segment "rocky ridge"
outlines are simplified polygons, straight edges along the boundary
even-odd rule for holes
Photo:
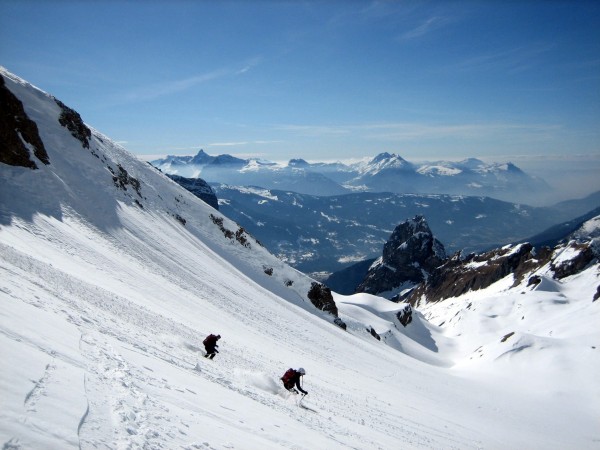
[[[558,280],[577,274],[598,261],[600,254],[600,240],[596,238],[600,216],[590,219],[575,232],[569,235],[570,239],[552,248],[545,246],[537,248],[529,243],[512,244],[478,254],[472,252],[464,258],[460,251],[450,257],[446,257],[441,243],[434,238],[424,217],[418,216],[399,225],[385,245],[382,256],[373,263],[362,283],[358,286],[357,291],[380,295],[395,301],[405,301],[416,307],[454,297],[458,297],[472,291],[484,289],[507,277],[512,275],[511,288],[527,280],[527,286],[536,287],[541,281],[541,273]]]
[[[570,241],[552,248],[544,247],[536,249],[528,243],[505,246],[501,248],[477,255],[473,254],[461,260],[459,252],[431,273],[431,277],[405,296],[404,300],[417,307],[427,303],[436,302],[462,295],[468,292],[486,288],[508,276],[512,276],[511,288],[517,286],[527,279],[527,286],[534,288],[542,281],[541,274],[560,280],[578,273],[597,262],[600,256],[600,246],[596,239],[584,242]]]

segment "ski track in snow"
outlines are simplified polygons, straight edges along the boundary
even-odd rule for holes
[[[156,359],[231,390],[284,414],[292,416],[309,428],[320,430],[332,442],[344,448],[377,448],[378,444],[352,430],[356,425],[366,426],[379,432],[405,437],[407,442],[423,448],[436,448],[438,440],[443,440],[448,449],[454,441],[457,448],[470,448],[470,444],[450,435],[389,411],[382,415],[377,403],[364,412],[364,416],[378,419],[371,422],[356,418],[352,412],[359,406],[353,405],[343,409],[338,406],[350,401],[344,393],[315,389],[311,389],[310,402],[320,414],[316,416],[309,411],[303,415],[295,404],[290,404],[272,393],[249,388],[233,381],[228,374],[233,368],[257,372],[262,368],[242,349],[228,348],[227,353],[204,365],[200,371],[195,370],[195,363],[202,354],[193,344],[179,345],[156,341],[156,336],[177,336],[180,342],[195,343],[199,341],[199,333],[162,316],[158,316],[144,308],[101,288],[67,276],[51,266],[18,254],[4,245],[2,251],[5,263],[10,262],[14,268],[10,278],[27,279],[45,293],[45,302],[35,298],[31,305],[64,316],[67,321],[78,327],[82,335],[80,347],[88,368],[85,383],[88,407],[78,426],[80,448],[134,448],[138,447],[167,448],[175,433],[186,434],[186,425],[165,427],[162,418],[167,415],[163,405],[137,387],[136,383],[142,382],[147,386],[177,390],[184,394],[197,397],[198,393],[187,387],[173,386],[147,366],[134,367],[126,362],[122,354],[137,353],[145,358]],[[48,365],[45,372],[25,400],[27,408],[34,408],[36,399],[51,380],[54,366]],[[276,326],[276,319],[268,321],[270,331],[278,338],[283,338],[290,331]],[[330,432],[332,419],[338,426],[335,433]],[[313,399],[327,399],[327,403],[312,403]],[[112,435],[112,442],[105,442],[106,435]],[[44,280],[42,285],[36,280]]]
[[[26,394],[24,401],[25,410],[29,413],[36,411],[35,407],[37,402],[41,396],[45,395],[45,390],[48,384],[52,382],[51,377],[53,376],[53,372],[56,370],[56,366],[49,364],[47,364],[43,376],[37,381],[31,391]]]
[[[148,363],[136,362],[139,356],[144,361],[154,360],[184,372],[188,377],[204,379],[290,417],[312,430],[318,430],[331,445],[343,448],[382,448],[380,443],[370,438],[374,432],[395,437],[411,448],[478,448],[481,444],[470,439],[459,439],[461,422],[454,423],[448,432],[395,411],[391,403],[382,406],[381,401],[356,403],[357,392],[351,396],[339,389],[313,386],[306,402],[315,411],[305,410],[272,393],[257,389],[230,375],[235,372],[261,373],[266,356],[258,358],[243,347],[230,346],[212,362],[203,359],[200,341],[204,334],[168,317],[159,314],[99,286],[69,275],[47,263],[20,253],[13,248],[0,244],[3,261],[1,267],[7,279],[27,281],[32,290],[23,300],[32,306],[60,316],[77,328],[81,335],[80,350],[87,369],[84,381],[87,407],[82,413],[76,429],[80,448],[169,448],[169,442],[186,436],[193,421],[186,414],[178,415],[176,422],[164,402],[152,395],[149,390],[174,390],[196,402],[201,401],[201,392],[193,385],[173,385]],[[255,320],[265,325],[262,332],[272,339],[284,342],[295,332],[294,324],[277,315],[279,304],[274,303],[273,314],[266,317],[258,311],[248,316],[248,309],[223,295],[212,286],[192,284],[188,288],[202,294],[206,301],[250,328]],[[23,400],[26,410],[31,413],[47,385],[53,382],[56,363],[50,363]],[[491,306],[486,313],[490,318],[511,313],[521,307],[519,303]],[[336,365],[335,358],[326,356],[331,349],[322,340],[309,338],[308,347],[298,348],[301,355],[305,348],[325,347],[325,362]],[[30,343],[54,359],[70,364],[81,365],[72,358],[46,349],[38,343]],[[243,290],[238,289],[234,298],[244,302]],[[370,434],[360,433],[361,427],[368,427]],[[3,294],[10,295],[11,289],[3,286]],[[194,443],[186,448],[203,448]],[[323,327],[331,330],[331,325],[324,323]],[[160,276],[173,277],[163,271]],[[555,292],[558,286],[547,286]],[[195,370],[199,360],[202,369]],[[361,409],[360,418],[354,413]]]

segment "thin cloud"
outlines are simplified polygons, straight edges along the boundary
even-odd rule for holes
[[[477,123],[451,124],[437,124],[402,122],[382,123],[322,126],[318,125],[282,125],[275,127],[277,130],[286,131],[302,135],[313,136],[341,136],[345,135],[371,139],[394,141],[404,141],[446,138],[478,139],[493,136],[518,136],[522,139],[539,140],[552,139],[557,133],[562,131],[562,126],[554,124]]]
[[[217,142],[208,144],[208,146],[213,147],[221,147],[240,146],[246,145],[249,143],[246,141],[243,141],[239,142]]]
[[[513,74],[525,71],[530,69],[538,64],[541,57],[553,48],[551,44],[538,43],[527,46],[522,46],[478,55],[464,60],[450,67],[451,69],[468,72],[471,71],[504,71]]]
[[[186,91],[199,85],[214,81],[218,79],[245,74],[246,73],[261,63],[262,58],[256,57],[246,62],[241,69],[220,69],[182,79],[162,82],[139,87],[132,90],[121,98],[126,102],[136,102],[150,100]]]
[[[245,74],[255,67],[259,65],[262,61],[263,57],[257,57],[250,59],[244,66],[235,73],[238,75]]]
[[[284,141],[278,140],[257,140],[252,142],[254,143],[252,144],[276,144],[281,143]]]
[[[278,143],[283,142],[279,140],[254,140],[254,141],[220,142],[216,142],[208,144],[207,146],[212,147],[232,147],[237,146],[256,145],[260,145]]]
[[[151,85],[145,86],[135,89],[124,96],[124,99],[131,102],[149,100],[155,99],[163,96],[170,95],[191,89],[195,86],[229,75],[231,73],[223,69],[210,72],[194,76],[188,78],[160,83],[155,83]]]
[[[368,132],[365,137],[382,140],[403,141],[446,138],[479,139],[494,136],[513,137],[517,136],[521,139],[534,140],[545,140],[550,139],[563,128],[554,124],[530,124],[496,123],[436,124],[411,123],[393,123],[387,124],[368,125],[363,127]]]
[[[407,41],[416,39],[424,36],[440,28],[449,21],[445,17],[435,16],[428,19],[416,27],[406,32],[399,36],[398,40],[403,41]]]
[[[333,126],[323,125],[305,125],[283,124],[275,126],[276,130],[292,132],[294,133],[314,136],[348,134],[356,127],[351,126],[331,125]]]

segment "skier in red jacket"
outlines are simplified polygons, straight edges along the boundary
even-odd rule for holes
[[[298,390],[303,393],[305,396],[309,393],[302,389],[300,382],[302,377],[306,373],[304,368],[300,368],[296,370],[289,368],[281,378],[283,382],[285,388],[289,391],[298,394]],[[294,386],[298,389],[297,391],[294,387]]]

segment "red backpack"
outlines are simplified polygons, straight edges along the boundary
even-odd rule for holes
[[[281,378],[284,384],[288,384],[288,383],[292,382],[293,379],[296,373],[294,369],[291,368],[287,370]]]

